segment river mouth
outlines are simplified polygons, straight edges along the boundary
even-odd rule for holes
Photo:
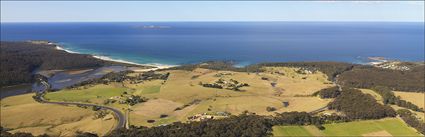
[[[31,84],[20,84],[22,85],[17,85],[6,87],[4,87],[0,88],[0,99],[6,98],[6,97],[18,95],[22,94],[31,93],[32,89],[31,91],[32,87]]]
[[[86,81],[100,78],[109,73],[114,72],[119,72],[129,70],[129,68],[125,66],[105,66],[95,69],[91,69],[73,70],[57,72],[50,77],[47,77],[47,82],[50,86],[51,91],[52,90],[58,90],[69,87],[76,84]],[[33,85],[33,89],[38,89],[36,88],[40,85],[36,83]]]
[[[117,66],[103,66],[103,67],[87,69],[67,70],[45,70],[34,73],[42,76],[46,78],[49,85],[49,89],[53,91],[61,90],[62,89],[78,84],[82,82],[101,78],[105,75],[112,72],[119,72],[131,70],[132,71],[150,70],[151,69],[146,69],[142,67],[141,68],[137,67]],[[32,84],[24,84],[6,87],[2,87],[0,90],[0,100],[7,97],[36,92],[43,92],[46,87],[41,83],[35,82]]]

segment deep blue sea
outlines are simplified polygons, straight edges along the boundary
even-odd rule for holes
[[[339,61],[357,63],[363,63],[367,61],[367,57],[376,56],[407,61],[424,61],[424,23],[388,23],[378,22],[374,23],[358,22],[135,22],[131,23],[1,23],[1,41],[39,40],[49,40],[60,44],[65,49],[76,52],[101,56],[143,64],[160,64],[175,65],[213,60],[230,60],[235,61],[240,65],[244,65],[261,62],[304,61]]]

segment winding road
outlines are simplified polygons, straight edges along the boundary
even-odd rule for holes
[[[104,106],[96,104],[92,104],[75,102],[58,102],[48,101],[43,98],[43,96],[40,97],[41,103],[51,104],[64,105],[77,105],[91,107],[98,107],[102,109],[106,109],[112,111],[114,115],[114,117],[118,120],[118,124],[112,129],[114,130],[125,127],[126,121],[126,116],[119,110],[118,109],[107,106]],[[325,106],[309,112],[307,112],[313,114],[329,109],[327,108],[329,107]],[[49,88],[50,87],[48,83],[42,80],[41,81],[41,82],[44,86],[45,87],[43,91],[41,91],[42,93],[47,92],[47,91]],[[338,75],[334,78],[333,83],[340,88],[338,89],[341,90],[341,86],[338,84],[337,83],[337,79]],[[272,84],[272,87],[275,88],[275,86],[276,85]]]
[[[114,116],[118,121],[118,124],[112,129],[114,130],[125,127],[126,122],[126,118],[124,114],[119,110],[118,109],[107,106],[104,106],[96,104],[81,103],[75,102],[57,102],[49,101],[45,100],[43,96],[41,96],[40,99],[41,101],[39,102],[49,104],[66,105],[77,105],[91,107],[99,107],[100,109],[104,109],[109,110],[113,112]],[[43,93],[46,92],[49,87],[49,85],[47,82],[43,81],[40,82],[44,85],[45,89],[44,87]]]
[[[339,91],[342,91],[342,86],[338,84],[338,80],[339,74],[335,76],[332,81],[333,82],[335,86],[337,86]],[[325,106],[320,108],[309,112],[310,114],[314,114],[324,111],[328,109],[328,106]]]

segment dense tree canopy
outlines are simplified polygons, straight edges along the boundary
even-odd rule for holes
[[[318,91],[313,94],[314,96],[318,96],[317,95],[321,97],[319,98],[334,98],[341,94],[341,91],[338,90],[340,89],[336,86],[333,87],[322,89]]]
[[[101,60],[93,57],[89,55],[68,53],[60,50],[56,50],[55,45],[49,44],[37,44],[29,42],[6,42],[2,41],[0,47],[0,60],[1,64],[0,69],[1,80],[0,83],[0,87],[24,83],[28,83],[32,81],[32,75],[34,71],[39,70],[64,69],[73,69],[88,68],[99,67],[104,65],[113,64],[120,64],[122,63],[110,62]]]
[[[133,137],[140,137],[147,136],[145,137],[162,136],[223,136],[230,137],[253,136],[259,137],[264,136],[268,136],[271,134],[271,130],[272,124],[265,118],[260,116],[254,115],[242,115],[238,116],[231,116],[230,118],[215,120],[210,120],[197,122],[183,123],[176,122],[171,125],[161,126],[149,128],[143,127],[133,127],[129,129],[121,129],[113,132],[108,136],[116,137],[120,136]]]
[[[376,86],[383,86],[391,88],[393,90],[408,91],[425,92],[425,74],[425,70],[423,65],[419,65],[409,70],[405,71],[397,70],[385,69],[369,66],[360,66],[356,67],[350,71],[345,72],[339,76],[338,81],[341,85],[349,87],[362,88],[372,88]]]
[[[399,113],[400,118],[404,121],[410,126],[414,128],[420,132],[421,133],[425,135],[425,123],[420,120],[414,116],[415,115],[408,110],[406,109],[399,109],[401,110],[397,110],[398,115]]]
[[[316,116],[313,116],[308,113],[304,112],[286,112],[278,114],[275,116],[263,116],[247,113],[236,116],[231,116],[227,118],[215,120],[210,120],[195,122],[183,123],[177,122],[170,125],[149,128],[145,127],[133,127],[129,129],[122,129],[112,132],[109,136],[115,137],[122,136],[130,137],[141,136],[218,136],[234,137],[253,136],[257,137],[266,136],[270,136],[272,131],[272,126],[277,125],[315,125],[320,127],[324,120]]]
[[[376,86],[378,87],[374,87],[373,90],[382,96],[383,102],[385,104],[390,104],[395,105],[406,108],[413,110],[413,111],[424,112],[424,109],[419,107],[412,103],[408,101],[404,100],[403,101],[400,97],[396,97],[393,92],[389,88],[381,86]]]
[[[368,94],[363,94],[360,90],[348,88],[344,88],[340,95],[332,102],[329,104],[329,108],[332,109],[343,112],[349,119],[377,119],[387,117],[392,117],[396,116],[396,113],[391,107],[380,104],[370,95]]]

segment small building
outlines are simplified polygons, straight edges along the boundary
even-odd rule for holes
[[[284,107],[288,107],[289,105],[289,101],[284,101],[282,102]]]

